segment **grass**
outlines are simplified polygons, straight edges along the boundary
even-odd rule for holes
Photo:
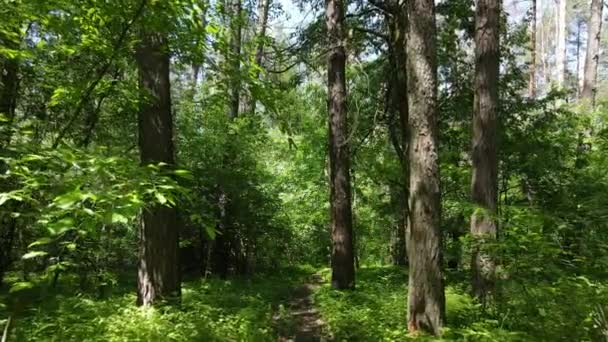
[[[501,299],[493,309],[484,313],[480,306],[467,294],[466,280],[449,277],[446,290],[447,324],[440,339],[434,339],[429,336],[408,336],[406,322],[407,274],[404,269],[392,267],[363,267],[357,271],[357,287],[355,291],[333,291],[329,285],[329,269],[318,270],[308,267],[281,270],[252,278],[193,280],[184,283],[182,302],[178,307],[140,308],[135,305],[134,280],[120,282],[121,286],[104,300],[93,294],[75,292],[76,280],[66,277],[57,289],[51,290],[40,285],[11,296],[12,302],[0,307],[0,327],[4,326],[9,311],[15,310],[16,304],[27,302],[20,314],[15,317],[15,326],[8,341],[276,341],[278,336],[288,336],[297,328],[286,306],[292,296],[292,289],[304,283],[313,273],[318,272],[326,281],[315,293],[315,303],[326,326],[327,335],[336,341],[402,341],[406,340],[509,341],[585,341],[608,340],[608,322],[605,318],[605,304],[608,299],[608,285],[579,276],[519,285],[516,281],[502,281]]]
[[[134,286],[125,287],[123,291],[117,291],[108,298],[101,300],[89,294],[64,295],[68,289],[64,286],[51,293],[30,292],[28,309],[16,319],[9,341],[275,341],[278,333],[293,328],[293,323],[287,320],[282,304],[288,301],[291,294],[290,289],[302,283],[313,271],[308,268],[294,268],[251,279],[242,278],[226,280],[214,279],[189,281],[183,284],[182,303],[179,307],[142,308],[135,306]],[[0,309],[0,319],[8,315]],[[4,326],[5,321],[0,320],[0,326]]]

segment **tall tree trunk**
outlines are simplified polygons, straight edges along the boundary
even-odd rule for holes
[[[13,124],[17,102],[19,79],[18,75],[19,71],[19,61],[15,58],[0,59],[0,116],[2,117],[0,121],[0,156],[4,154],[4,149],[10,144],[13,128]],[[11,263],[16,230],[16,220],[8,212],[14,210],[15,203],[6,203],[7,214],[0,214],[0,285],[2,284],[4,275]],[[0,43],[6,47],[12,49],[17,49],[19,44],[0,32]],[[12,185],[8,182],[4,182],[0,187],[0,191],[7,191],[11,190]],[[0,160],[0,174],[4,174],[6,170],[6,164]]]
[[[536,97],[536,66],[537,62],[536,57],[536,47],[537,25],[537,0],[532,0],[530,11],[530,39],[531,59],[530,64],[529,87],[529,97],[532,98]]]
[[[135,56],[139,73],[139,86],[142,93],[139,116],[139,145],[142,165],[164,162],[170,165],[174,164],[173,126],[171,109],[170,88],[170,62],[166,37],[160,33],[145,32],[141,33],[141,42],[136,49]],[[140,258],[138,274],[138,293],[137,304],[142,305],[149,305],[166,300],[179,299],[181,294],[178,255],[178,228],[176,208],[155,204],[143,210],[140,234]]]
[[[557,81],[557,85],[560,90],[564,87],[566,66],[566,58],[567,54],[566,45],[566,39],[567,29],[566,22],[567,0],[557,0],[559,3],[559,7],[557,11],[557,26],[556,49],[556,61]]]
[[[257,47],[256,45],[255,64],[261,68],[263,62],[266,36],[266,33],[268,22],[269,9],[271,1],[269,0],[259,0],[258,9],[258,19],[256,31]],[[256,105],[256,100],[252,93],[248,100],[247,107],[244,111],[247,113],[255,113]],[[260,72],[257,68],[254,72],[254,78],[257,79],[260,77]]]
[[[472,199],[477,207],[471,219],[471,234],[479,240],[475,243],[472,254],[472,269],[473,277],[472,282],[474,294],[485,303],[486,298],[494,292],[494,281],[495,263],[492,257],[485,251],[482,242],[490,242],[496,239],[497,228],[496,221],[498,184],[497,179],[498,162],[497,153],[497,126],[496,117],[498,97],[499,62],[499,26],[500,0],[478,0],[476,13],[475,56],[476,69],[475,74],[472,157],[473,169],[471,189]]]
[[[591,7],[590,19],[588,27],[588,41],[585,61],[584,80],[583,82],[582,97],[589,100],[594,104],[595,98],[597,75],[597,71],[599,60],[599,51],[602,22],[603,0],[592,0]]]
[[[331,261],[332,271],[332,287],[339,289],[354,288],[355,282],[351,196],[350,159],[349,155],[345,72],[346,56],[344,44],[344,3],[340,0],[325,0],[325,15],[330,47],[328,58],[327,83],[328,89],[329,141],[330,182],[330,195],[332,240],[333,244]]]
[[[583,71],[582,69],[583,65],[581,62],[581,44],[582,46],[581,33],[582,29],[581,29],[583,22],[582,20],[578,20],[577,25],[576,51],[576,76],[577,84],[576,82],[577,97],[580,98],[582,90],[583,82]]]
[[[543,85],[547,85],[549,78],[547,62],[547,37],[544,17],[544,5],[543,0],[541,0],[540,8],[543,9],[541,13],[543,13],[541,17],[540,26],[540,45],[541,71],[542,75],[539,79],[543,80]]]
[[[407,89],[407,65],[406,44],[407,12],[400,1],[391,1],[389,4],[391,13],[386,18],[389,30],[389,67],[387,71],[387,78],[390,83],[388,87],[389,93],[388,95],[390,118],[398,117],[398,126],[391,120],[389,130],[392,144],[397,154],[402,168],[405,181],[403,187],[396,192],[397,198],[395,199],[399,209],[398,219],[393,233],[391,253],[394,265],[405,265],[407,261],[407,250],[406,235],[409,212],[407,200],[409,193],[409,188],[407,183],[409,179],[408,148],[408,101],[407,96],[403,96],[403,92]],[[396,135],[399,130],[402,136]],[[390,192],[395,195],[395,189]]]
[[[229,116],[233,119],[237,117],[239,113],[240,103],[240,93],[241,83],[240,68],[242,29],[241,0],[232,0],[231,5],[231,9],[230,28],[231,32],[230,45],[231,52],[229,58],[231,67],[230,70],[230,88],[231,93],[230,98],[230,111]]]
[[[442,267],[441,234],[440,227],[440,199],[438,155],[438,135],[436,29],[434,0],[413,0],[407,2],[408,27],[407,32],[407,89],[409,108],[409,161],[410,165],[409,186],[410,191],[409,204],[409,215],[408,254],[409,264],[408,309],[408,328],[411,333],[421,329],[438,336],[445,320],[445,300]]]

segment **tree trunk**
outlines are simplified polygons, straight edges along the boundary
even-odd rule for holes
[[[9,145],[11,140],[16,107],[17,103],[19,79],[18,77],[19,67],[19,61],[15,58],[7,58],[0,61],[1,65],[0,74],[0,155],[4,154],[4,149]],[[15,238],[16,220],[8,214],[0,214],[0,285],[2,284],[4,275],[12,261],[12,255]],[[0,42],[8,48],[14,49],[18,49],[18,44],[0,32]],[[0,185],[0,191],[10,191],[12,186],[9,181]],[[0,174],[6,173],[6,164],[0,160]],[[15,210],[15,203],[6,203],[7,212]]]
[[[141,38],[141,42],[136,49],[136,60],[139,72],[139,86],[142,93],[139,116],[139,145],[142,165],[164,162],[170,165],[174,164],[173,127],[170,94],[170,62],[166,38],[160,33],[143,32]],[[140,234],[140,258],[138,274],[138,305],[149,305],[166,300],[179,299],[181,294],[178,255],[178,229],[176,209],[158,204],[154,204],[143,210]]]
[[[495,264],[493,259],[480,245],[484,241],[490,242],[496,239],[497,228],[496,223],[497,197],[498,186],[497,179],[498,162],[497,155],[497,126],[496,117],[498,97],[499,65],[499,28],[500,0],[478,0],[476,13],[475,56],[476,63],[473,126],[472,161],[473,165],[471,190],[473,202],[477,207],[471,219],[471,234],[477,239],[472,254],[473,292],[484,304],[487,297],[494,292],[494,278]]]
[[[433,0],[413,0],[407,2],[408,27],[407,32],[407,89],[409,108],[409,161],[410,165],[409,186],[410,191],[409,204],[409,215],[408,254],[409,264],[408,309],[408,328],[410,332],[422,330],[438,335],[445,321],[445,300],[443,279],[440,222],[440,199],[438,155],[437,96],[437,68],[435,8]]]
[[[576,77],[577,83],[576,85],[577,95],[580,99],[582,88],[582,82],[579,80],[582,80],[581,69],[580,55],[581,45],[582,44],[581,39],[581,28],[583,21],[578,19],[577,26],[576,49]]]
[[[530,64],[529,87],[529,98],[535,98],[536,96],[536,47],[537,25],[537,0],[532,0],[530,17],[530,39],[531,59]]]
[[[266,34],[270,4],[270,0],[259,0],[258,13],[257,32],[256,36],[257,42],[255,58],[255,63],[258,67],[262,67],[264,57],[264,53]],[[250,113],[255,113],[256,105],[256,100],[253,94],[249,94],[250,98],[249,98],[247,103],[247,107],[243,112]],[[260,71],[257,69],[255,69],[254,74],[254,79],[258,79],[260,76]]]
[[[394,265],[407,265],[407,256],[406,235],[409,212],[407,201],[409,190],[407,183],[409,176],[409,167],[407,155],[408,151],[408,136],[407,132],[409,112],[407,96],[403,96],[403,92],[407,89],[407,64],[406,45],[407,13],[398,0],[390,3],[390,13],[386,19],[388,24],[389,36],[388,48],[389,67],[387,71],[387,78],[390,83],[388,87],[388,93],[390,125],[389,130],[392,144],[399,159],[403,172],[404,185],[399,190],[391,189],[391,195],[398,195],[395,199],[399,209],[398,219],[393,231],[391,249],[392,261]],[[393,118],[398,115],[398,126],[396,126]],[[402,136],[396,135],[399,130]]]
[[[329,38],[328,71],[328,82],[329,146],[330,176],[330,195],[332,240],[333,244],[331,261],[332,271],[332,287],[339,289],[354,288],[355,278],[353,244],[350,171],[350,161],[348,141],[348,126],[347,122],[345,70],[346,58],[343,27],[344,19],[344,3],[340,0],[325,0],[325,13],[327,30]]]
[[[3,118],[0,122],[0,148],[9,145],[12,134],[12,124],[14,120],[19,81],[18,76],[19,64],[17,59],[13,58],[6,58],[8,59],[0,60],[2,63],[2,69],[0,69],[0,114]],[[17,48],[16,44],[0,37],[0,41],[6,46],[10,48]]]
[[[599,50],[602,21],[603,1],[601,0],[592,0],[591,5],[590,21],[588,27],[588,40],[584,71],[584,76],[582,94],[582,98],[587,99],[594,103],[595,99],[597,75],[597,71],[599,60]]]
[[[559,89],[563,89],[565,80],[566,60],[567,51],[566,50],[566,35],[567,33],[566,20],[567,0],[557,0],[559,3],[559,7],[557,11],[557,26],[556,49],[556,61],[557,81],[557,85]]]
[[[231,92],[230,99],[230,109],[229,116],[233,119],[238,117],[240,105],[240,91],[241,85],[240,66],[240,62],[242,30],[241,5],[241,0],[232,0],[231,7],[230,29],[231,31],[230,46],[231,52],[229,58],[231,67],[229,76],[230,82],[230,86],[229,88]]]

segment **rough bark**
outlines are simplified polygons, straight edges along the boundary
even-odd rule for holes
[[[413,0],[407,2],[408,31],[407,36],[407,90],[409,106],[409,158],[410,168],[409,187],[410,191],[409,204],[409,217],[408,252],[409,264],[408,309],[408,328],[410,332],[421,330],[438,335],[445,321],[445,300],[443,279],[440,222],[440,190],[439,186],[437,106],[437,68],[435,8],[433,0]]]
[[[471,219],[471,233],[474,238],[478,239],[474,246],[472,254],[473,293],[484,302],[494,291],[494,279],[495,263],[491,256],[484,252],[483,242],[490,242],[495,239],[497,230],[496,219],[498,185],[497,180],[498,161],[497,156],[497,111],[499,67],[499,26],[500,0],[478,0],[476,13],[475,54],[475,84],[473,126],[472,159],[472,182],[471,186],[472,200],[477,207]]]
[[[530,11],[530,41],[531,57],[530,64],[529,85],[528,89],[530,98],[534,98],[536,95],[536,62],[537,64],[536,55],[536,47],[537,25],[537,0],[532,0]]]
[[[0,69],[0,115],[4,117],[0,122],[0,147],[3,147],[9,144],[11,136],[12,126],[15,114],[19,80],[18,75],[19,67],[18,60],[14,58],[8,58],[0,61],[2,64],[2,69]],[[0,43],[10,48],[16,47],[14,43],[0,37]]]
[[[407,20],[406,11],[398,1],[392,1],[388,3],[390,11],[386,18],[389,31],[388,41],[389,57],[389,67],[387,71],[387,78],[390,83],[388,87],[388,107],[390,120],[389,125],[390,138],[403,170],[404,179],[409,180],[408,147],[408,136],[407,132],[409,112],[407,96],[402,95],[407,86],[407,71],[406,38]],[[392,190],[391,194],[399,195],[393,200],[397,203],[399,210],[398,219],[392,233],[391,246],[392,261],[394,265],[405,265],[407,261],[407,250],[406,235],[409,212],[407,201],[409,194],[409,188],[406,181],[398,191]],[[398,116],[397,125],[393,118]],[[401,131],[401,137],[396,133]]]
[[[599,55],[600,37],[602,24],[603,0],[592,0],[591,5],[590,21],[588,27],[588,41],[585,61],[583,87],[581,95],[584,98],[594,102],[595,93],[596,91],[597,71],[599,60]]]
[[[560,89],[564,87],[565,78],[566,62],[567,51],[566,50],[566,43],[567,31],[566,20],[567,0],[557,0],[559,3],[559,7],[556,14],[557,15],[557,19],[556,54],[557,85]]]
[[[138,120],[139,126],[139,143],[141,162],[144,165],[162,162],[172,165],[174,161],[173,128],[170,93],[170,61],[166,39],[161,33],[143,32],[135,55],[139,73],[139,85],[142,96]],[[140,232],[140,250],[138,276],[138,293],[137,304],[142,305],[151,305],[162,301],[180,299],[180,279],[178,257],[178,222],[175,208],[155,204],[143,210]]]
[[[2,116],[2,120],[0,120],[0,156],[3,151],[10,143],[12,135],[12,129],[17,102],[19,81],[19,61],[15,58],[8,58],[0,60],[0,116]],[[8,212],[13,210],[14,203],[6,203],[6,214],[0,213],[0,285],[2,284],[3,278],[12,261],[12,255],[15,238],[16,222],[15,218],[11,217]],[[18,44],[4,35],[0,35],[0,43],[9,48],[18,49]],[[8,181],[0,185],[0,191],[8,191],[12,186]],[[6,166],[4,162],[0,161],[0,175],[6,171]]]
[[[350,162],[348,139],[348,132],[346,102],[346,91],[345,72],[346,56],[344,44],[344,4],[342,0],[325,0],[325,16],[329,42],[328,65],[327,70],[329,130],[330,193],[332,244],[331,264],[332,268],[332,287],[339,289],[353,288],[355,283],[351,197]]]

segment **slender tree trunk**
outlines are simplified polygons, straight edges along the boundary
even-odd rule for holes
[[[173,126],[171,109],[170,88],[170,62],[166,37],[160,33],[144,32],[141,36],[141,42],[136,49],[136,60],[139,72],[139,86],[142,93],[139,117],[139,143],[142,165],[164,162],[170,165],[174,164]],[[175,208],[155,204],[143,210],[140,234],[140,258],[138,274],[138,293],[137,304],[142,305],[149,305],[166,300],[179,299],[181,294],[178,255],[178,226]]]
[[[557,25],[556,50],[556,59],[557,81],[557,85],[560,90],[564,87],[566,66],[566,58],[567,54],[566,45],[566,39],[567,31],[566,20],[567,0],[558,0],[559,6],[557,13],[558,18]]]
[[[266,33],[268,22],[269,9],[271,1],[269,0],[259,0],[258,10],[257,35],[256,33],[257,42],[255,58],[255,64],[261,68],[264,58],[264,51],[265,47]],[[256,105],[256,100],[252,93],[250,95],[247,108],[244,111],[247,113],[255,113]],[[254,73],[254,78],[257,79],[260,77],[260,71],[256,69]]]
[[[409,179],[408,146],[408,123],[409,113],[407,96],[403,96],[403,92],[407,89],[407,66],[406,43],[407,15],[406,11],[398,1],[391,1],[390,6],[391,13],[387,17],[389,32],[389,67],[387,71],[387,78],[391,84],[389,84],[389,105],[390,117],[398,116],[398,126],[394,125],[394,120],[390,120],[389,130],[393,146],[401,164],[405,181],[403,187],[395,194],[399,197],[395,199],[400,210],[392,241],[392,251],[393,265],[405,265],[407,261],[407,249],[406,236],[409,211],[407,200],[409,196],[409,188],[407,183]],[[397,131],[401,131],[401,137],[397,136]]]
[[[530,64],[529,87],[529,98],[536,98],[536,66],[537,62],[536,57],[536,47],[537,25],[537,0],[532,0],[530,11],[530,39],[531,59]]]
[[[408,29],[407,34],[407,89],[409,108],[409,161],[410,165],[409,186],[410,191],[409,202],[409,215],[408,254],[409,264],[408,309],[408,328],[411,333],[422,329],[438,336],[445,321],[445,300],[442,267],[441,234],[440,227],[440,198],[438,154],[437,97],[437,68],[435,8],[433,0],[413,0],[407,2]]]
[[[597,76],[597,71],[599,60],[599,51],[602,22],[603,0],[592,0],[591,5],[590,21],[588,27],[588,41],[585,62],[584,76],[582,94],[582,98],[590,100],[594,105],[595,99]]]
[[[329,38],[328,71],[328,82],[329,146],[330,176],[330,195],[332,240],[333,244],[331,261],[332,271],[332,287],[339,289],[353,288],[355,284],[351,195],[350,163],[346,101],[346,87],[345,72],[346,56],[344,44],[344,3],[340,0],[325,0],[325,13],[327,30]]]
[[[581,78],[580,72],[581,68],[581,27],[584,21],[580,20],[576,23],[576,81],[577,79],[576,86],[576,97],[580,97],[582,89],[582,88],[578,86],[578,82]]]
[[[484,303],[488,297],[494,292],[494,281],[495,263],[493,259],[484,249],[483,242],[493,242],[496,238],[497,228],[496,221],[498,184],[497,179],[498,162],[497,151],[497,124],[496,117],[498,97],[499,62],[499,26],[500,0],[478,0],[477,4],[476,17],[475,51],[476,59],[473,129],[472,160],[473,164],[472,186],[471,191],[473,201],[477,207],[471,219],[471,235],[479,240],[475,242],[472,255],[472,269],[473,277],[472,282],[474,294]]]
[[[240,92],[241,84],[240,67],[242,31],[241,4],[241,0],[232,0],[231,5],[231,10],[232,14],[230,20],[230,27],[231,31],[230,46],[231,52],[229,60],[231,65],[230,74],[230,89],[231,93],[230,100],[230,111],[229,116],[234,119],[238,116],[240,105]]]

